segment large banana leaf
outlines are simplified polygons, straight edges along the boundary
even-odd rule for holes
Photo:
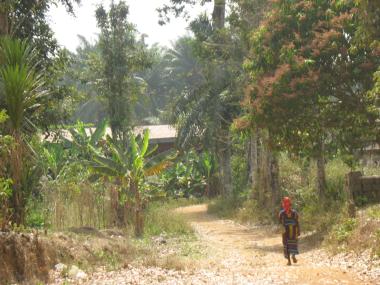
[[[176,158],[178,153],[176,151],[172,150],[168,150],[168,151],[163,152],[154,156],[147,160],[144,166],[144,172],[146,176],[151,176],[156,175],[161,172],[172,164],[174,159]]]
[[[100,123],[97,127],[93,134],[91,134],[90,143],[93,146],[99,141],[103,138],[106,132],[106,129],[108,125],[108,121],[105,119],[100,122]]]
[[[93,155],[93,161],[97,163],[100,166],[107,167],[117,173],[119,173],[119,176],[121,176],[125,175],[125,169],[123,165],[119,163],[112,159],[108,158],[98,155]]]
[[[114,139],[109,136],[107,136],[107,141],[113,156],[125,165],[129,164],[130,162],[130,160],[126,152],[126,150],[123,150],[123,149]]]
[[[147,129],[145,130],[144,131],[144,135],[142,145],[140,152],[142,157],[144,157],[148,149],[149,143],[149,130]]]
[[[101,174],[105,176],[118,177],[120,177],[121,176],[119,172],[118,172],[114,169],[107,166],[94,161],[84,161],[83,163],[88,166],[93,170],[96,172]]]

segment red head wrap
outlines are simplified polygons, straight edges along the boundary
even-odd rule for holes
[[[282,206],[284,210],[288,213],[290,212],[291,208],[291,199],[288,197],[284,197],[282,202]]]

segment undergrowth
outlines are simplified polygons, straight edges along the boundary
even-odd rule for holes
[[[345,250],[355,250],[372,249],[372,254],[380,257],[380,205],[358,209],[362,213],[356,220],[348,217],[344,187],[344,177],[350,170],[341,159],[335,159],[326,164],[327,188],[324,197],[318,197],[315,187],[316,183],[316,172],[315,165],[301,161],[290,160],[285,154],[280,157],[280,187],[282,191],[281,196],[291,196],[293,203],[293,208],[297,210],[300,218],[301,232],[308,234],[308,240],[313,243],[323,241],[326,246],[336,251]],[[228,199],[215,199],[209,203],[208,212],[223,218],[229,218],[245,224],[272,224],[277,223],[275,214],[280,208],[280,204],[276,210],[264,207],[255,200],[251,198],[250,191],[246,191]],[[368,167],[363,170],[366,175],[379,173],[379,168],[373,169]]]
[[[161,235],[176,236],[191,235],[193,234],[193,230],[191,226],[185,218],[180,213],[175,210],[176,208],[195,204],[200,202],[199,200],[191,199],[179,199],[177,200],[159,201],[151,203],[145,213],[145,236],[148,237]]]
[[[357,218],[353,219],[351,218],[343,217],[335,224],[325,240],[325,245],[334,253],[351,250],[361,253],[365,250],[370,250],[371,255],[376,258],[380,258],[380,205],[373,205],[368,207],[361,209],[358,214]]]
[[[176,211],[177,208],[195,204],[203,202],[203,200],[195,199],[180,199],[176,200],[157,201],[150,204],[145,214],[145,230],[143,239],[133,239],[132,242],[142,253],[137,259],[142,264],[146,266],[157,266],[162,268],[180,270],[195,268],[197,261],[205,256],[205,249],[200,243],[195,234],[193,229],[187,220],[180,212]],[[170,248],[170,254],[164,252]]]

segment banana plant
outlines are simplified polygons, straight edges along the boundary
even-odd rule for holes
[[[104,137],[106,133],[106,129],[108,125],[108,121],[105,119],[100,122],[100,123],[95,130],[86,127],[86,125],[82,122],[78,121],[75,126],[68,130],[71,136],[70,139],[64,136],[62,138],[65,144],[71,149],[77,152],[81,159],[89,159],[91,155],[93,148],[97,148],[99,141]],[[89,130],[89,133],[85,130]]]
[[[206,181],[206,185],[205,194],[207,196],[209,195],[210,187],[212,176],[215,170],[215,160],[213,156],[208,152],[203,152],[199,157],[198,167],[200,168],[201,172],[204,176]]]
[[[69,164],[67,152],[65,150],[63,145],[59,143],[46,143],[43,147],[40,155],[43,167],[45,172],[50,180],[58,180],[61,176],[61,175]]]
[[[157,175],[157,174],[170,165],[175,156],[173,151],[164,152],[157,155],[153,155],[157,147],[149,148],[149,131],[145,130],[142,138],[131,133],[128,145],[124,147],[118,142],[109,137],[107,138],[109,149],[111,156],[106,156],[92,147],[93,152],[92,159],[86,163],[96,172],[101,175],[114,178],[120,186],[119,191],[124,191],[124,195],[128,197],[132,197],[134,203],[135,217],[135,233],[138,238],[143,235],[143,196],[142,187],[146,177]]]

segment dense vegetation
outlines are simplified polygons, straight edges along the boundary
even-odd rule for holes
[[[379,173],[379,168],[364,166],[361,162],[361,150],[379,141],[380,41],[380,5],[375,1],[361,0],[311,1],[215,0],[212,16],[205,13],[188,21],[192,36],[179,38],[170,49],[156,45],[149,47],[129,20],[129,10],[125,1],[113,2],[110,7],[99,6],[95,12],[100,33],[97,42],[91,43],[81,36],[81,44],[75,53],[59,48],[46,21],[46,11],[55,1],[10,1],[0,4],[0,90],[0,223],[3,230],[22,226],[61,229],[77,226],[134,228],[137,236],[143,235],[144,213],[149,212],[149,202],[182,197],[219,197],[209,210],[240,217],[242,221],[273,222],[283,194],[293,196],[305,219],[306,229],[324,229],[334,221],[321,219],[321,224],[316,225],[311,222],[321,208],[333,219],[340,215],[347,198],[343,191],[344,174],[355,169],[363,169],[370,174]],[[149,144],[149,133],[138,134],[135,127],[148,124],[171,124],[176,127],[178,136],[175,150],[158,154],[154,146]],[[161,24],[165,24],[172,17],[188,17],[187,11],[198,1],[172,0],[159,11]],[[72,14],[76,1],[61,1]],[[106,135],[107,126],[112,132]]]

